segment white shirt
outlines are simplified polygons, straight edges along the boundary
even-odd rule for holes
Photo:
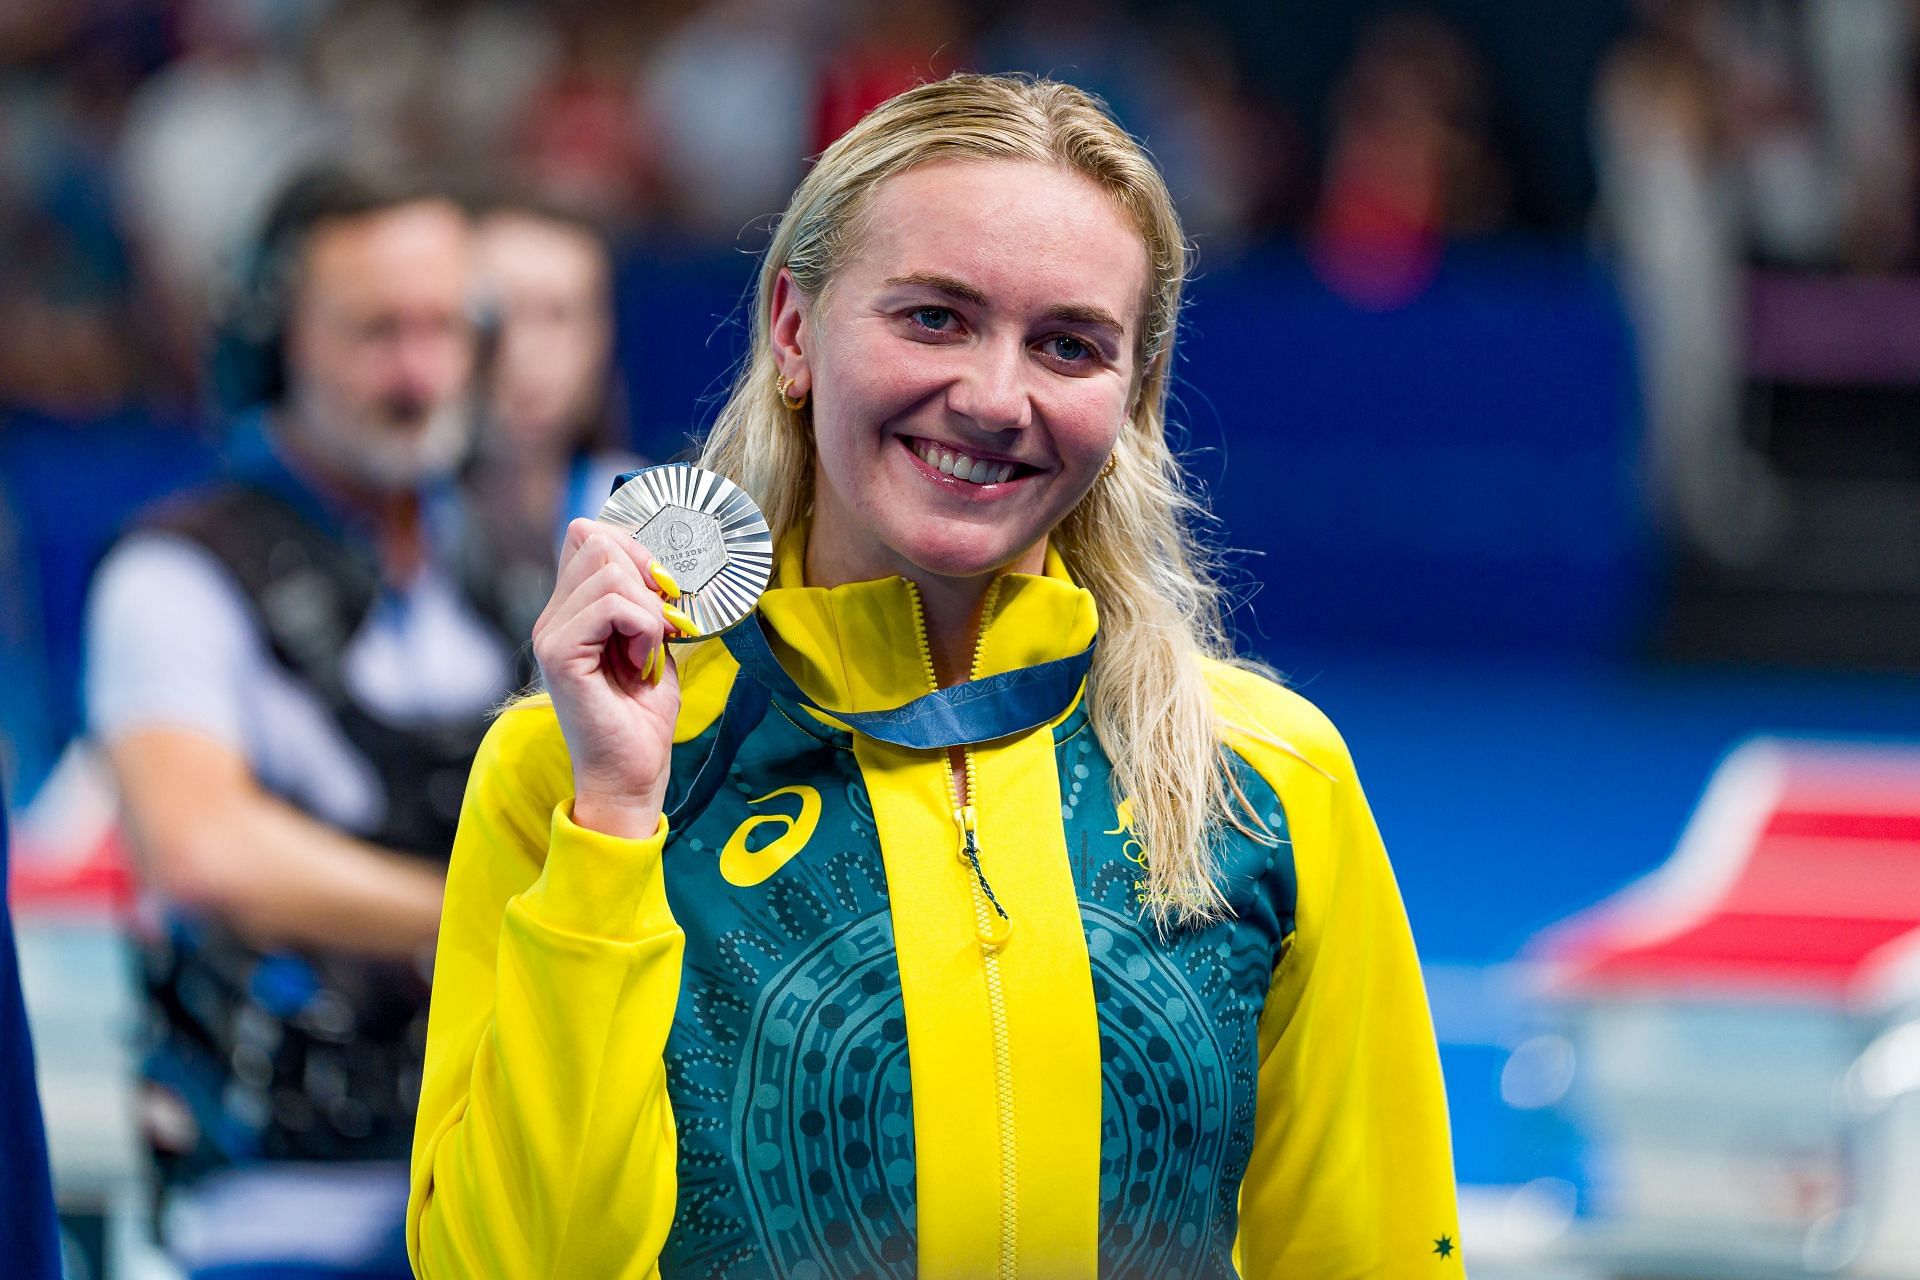
[[[224,743],[243,756],[262,785],[330,824],[358,834],[378,828],[388,804],[383,782],[340,730],[319,699],[275,660],[250,605],[224,564],[198,543],[167,533],[139,533],[125,540],[103,561],[92,586],[87,619],[86,701],[91,731],[103,743],[148,727],[185,729]],[[403,592],[384,590],[347,646],[342,671],[349,690],[366,709],[399,725],[481,712],[511,692],[513,654],[493,629],[478,616],[443,569],[429,567]]]

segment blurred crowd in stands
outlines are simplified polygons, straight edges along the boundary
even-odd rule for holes
[[[1657,493],[1666,536],[1685,558],[1682,592],[1702,607],[1682,610],[1676,631],[1694,634],[1681,649],[1911,664],[1914,650],[1890,639],[1912,629],[1899,619],[1920,586],[1920,552],[1909,552],[1911,511],[1920,490],[1920,451],[1911,428],[1920,373],[1920,137],[1916,54],[1920,9],[1908,0],[1641,0],[1636,26],[1620,40],[1597,75],[1593,114],[1600,211],[1616,279],[1636,324],[1652,493]],[[1850,622],[1837,624],[1833,601],[1845,600]],[[1831,633],[1810,649],[1806,635]]]
[[[1915,6],[1906,0],[1641,0],[1641,22],[1612,55],[1600,81],[1595,120],[1604,138],[1602,156],[1617,168],[1637,158],[1695,167],[1705,175],[1747,258],[1761,263],[1877,272],[1914,267],[1920,248],[1915,186]]]
[[[1166,166],[1191,233],[1211,253],[1288,231],[1310,235],[1361,290],[1385,288],[1447,239],[1522,225],[1580,232],[1589,213],[1580,195],[1534,191],[1542,167],[1515,84],[1439,6],[1378,6],[1313,101],[1314,76],[1274,63],[1241,4],[1031,6],[980,0],[652,0],[615,5],[576,0],[14,0],[0,16],[0,331],[0,401],[81,414],[135,397],[193,403],[204,368],[199,342],[240,243],[278,183],[318,153],[444,176],[471,191],[510,189],[589,217],[617,235],[749,248],[807,161],[865,109],[906,84],[959,68],[1052,71],[1102,93]],[[1717,173],[1717,198],[1739,207],[1748,248],[1767,262],[1906,267],[1920,249],[1915,219],[1910,6],[1903,0],[1596,0],[1586,25],[1619,30],[1601,77],[1595,123],[1601,157],[1664,137]]]
[[[1514,213],[1513,184],[1497,142],[1485,69],[1469,44],[1440,18],[1412,10],[1372,23],[1326,100],[1325,145],[1311,142],[1239,28],[1238,6],[1029,5],[963,0],[650,0],[622,5],[495,0],[15,0],[0,17],[0,332],[0,400],[80,414],[135,397],[193,403],[203,370],[200,341],[241,242],[277,184],[318,153],[448,178],[466,190],[510,189],[589,217],[613,233],[687,244],[751,247],[807,161],[867,108],[906,85],[959,68],[1053,72],[1101,93],[1165,165],[1192,235],[1212,253],[1288,228],[1315,227],[1335,244],[1422,253],[1444,236],[1501,228]]]

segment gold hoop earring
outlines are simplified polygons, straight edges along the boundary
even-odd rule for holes
[[[1104,479],[1112,475],[1117,468],[1118,462],[1117,449],[1109,454],[1099,474],[1099,479]]]
[[[788,377],[782,376],[777,379],[777,389],[783,404],[788,410],[797,412],[805,407],[807,402],[807,396],[804,392],[796,398],[788,394],[795,380]]]

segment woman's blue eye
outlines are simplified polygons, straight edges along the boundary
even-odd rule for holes
[[[950,309],[942,307],[922,307],[914,310],[911,315],[914,322],[924,328],[936,331],[941,331],[947,328],[949,323],[954,317]]]
[[[1088,344],[1070,335],[1061,334],[1047,340],[1053,353],[1057,358],[1070,363],[1076,363],[1089,358],[1093,355],[1093,350]]]

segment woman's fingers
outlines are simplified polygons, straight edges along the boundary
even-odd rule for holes
[[[597,672],[608,659],[607,647],[614,643],[629,676],[657,685],[669,665],[664,643],[667,627],[688,638],[701,633],[689,614],[670,601],[680,595],[679,583],[628,533],[609,525],[585,519],[569,523],[553,593],[534,627],[535,653],[551,681],[556,668],[580,673]]]
[[[634,672],[640,673],[650,664],[664,637],[663,622],[656,611],[616,591],[600,595],[558,620],[535,638],[534,651],[551,683],[556,672],[587,674],[599,671],[605,660],[608,646],[615,643]]]
[[[643,585],[653,594],[670,601],[680,598],[681,588],[670,572],[625,530],[595,520],[577,519],[569,523],[559,562],[554,593],[542,615],[543,621],[556,602],[567,598],[580,582],[610,563],[626,563],[632,565]],[[690,625],[682,629],[685,634],[694,635],[699,632]]]
[[[610,556],[588,576],[573,586],[572,591],[557,607],[563,611],[572,610],[602,591],[616,587],[627,591],[636,599],[657,603],[667,621],[679,635],[690,638],[699,636],[702,632],[691,616],[677,605],[663,600],[626,558]],[[548,614],[556,607],[550,601]]]
[[[656,585],[651,570],[655,562],[649,550],[636,539],[631,531],[596,521],[593,528],[582,534],[582,548],[603,546],[608,553],[623,556],[657,594],[667,594]]]
[[[555,609],[571,598],[581,583],[609,565],[627,565],[633,567],[642,585],[651,587],[636,560],[644,561],[644,549],[638,558],[627,547],[634,545],[631,538],[609,525],[582,519],[570,523],[557,569],[553,592],[539,620],[540,624],[548,621]]]
[[[609,541],[596,534],[596,521],[576,520],[571,523],[557,567],[554,587],[547,603],[535,625],[536,631],[551,621],[557,611],[573,598],[581,583],[618,558]]]
[[[551,602],[534,630],[537,641],[555,630],[568,628],[569,621],[588,614],[603,598],[616,597],[628,601],[648,617],[650,624],[644,639],[630,639],[624,647],[638,674],[654,684],[664,675],[666,662],[663,642],[667,627],[684,636],[699,635],[697,626],[679,607],[662,601],[643,583],[631,562],[622,556],[605,559],[596,570],[574,585],[570,594],[556,602]],[[615,639],[611,632],[602,632],[595,638],[603,645]]]
[[[640,581],[630,565],[620,561],[610,561],[601,565],[589,575],[575,584],[565,597],[561,598],[557,587],[555,600],[549,604],[544,623],[550,626],[562,619],[578,613],[591,602],[607,594],[621,594],[638,605],[658,612],[663,605]]]
[[[574,587],[570,595],[557,603],[550,603],[536,627],[536,634],[559,619],[577,613],[592,601],[608,593],[621,594],[650,610],[657,610],[666,625],[682,636],[698,636],[699,629],[692,619],[675,605],[662,601],[641,582],[630,564],[620,560],[612,560],[603,565]]]

